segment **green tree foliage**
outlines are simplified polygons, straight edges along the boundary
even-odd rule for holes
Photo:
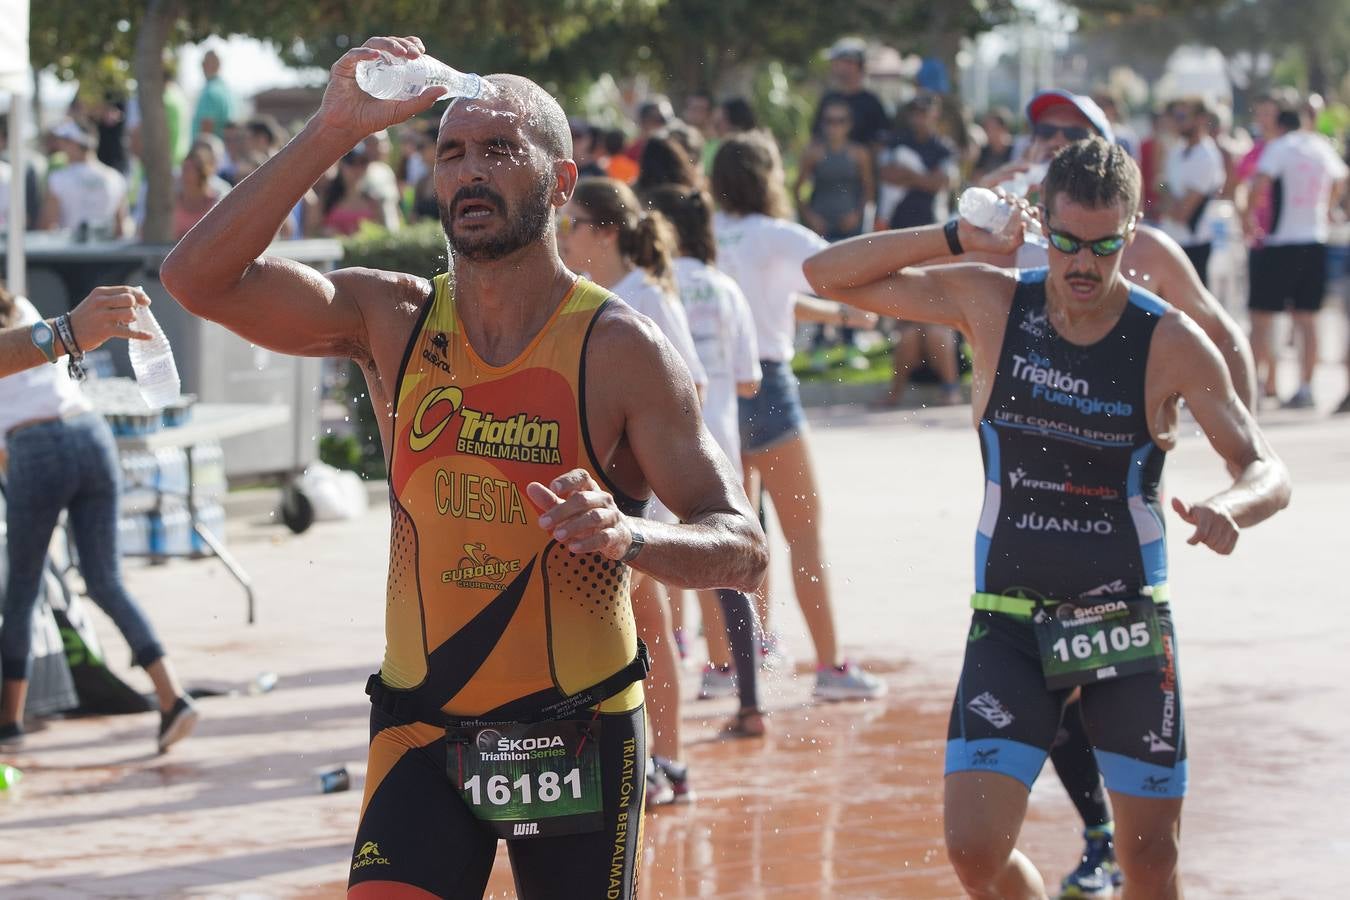
[[[1350,69],[1350,0],[1152,0],[1146,3],[1121,0],[1077,0],[1086,31],[1111,35],[1116,46],[1135,52],[1165,55],[1182,43],[1198,43],[1215,46],[1227,53],[1268,54],[1277,61],[1293,55],[1301,64],[1304,88],[1322,93],[1345,77]]]

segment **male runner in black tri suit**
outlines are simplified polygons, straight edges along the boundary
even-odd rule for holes
[[[971,897],[1045,897],[1045,887],[1035,867],[1015,847],[1032,782],[1043,764],[1069,693],[1081,685],[1086,724],[1112,796],[1127,898],[1179,898],[1178,841],[1186,772],[1176,650],[1168,609],[1164,531],[1158,485],[1164,453],[1175,444],[1179,400],[1183,400],[1235,477],[1232,487],[1200,503],[1172,500],[1172,508],[1196,530],[1188,542],[1231,554],[1240,532],[1282,509],[1289,497],[1288,476],[1236,394],[1219,350],[1190,319],[1123,278],[1120,252],[1131,239],[1140,195],[1139,170],[1122,149],[1095,137],[1069,145],[1052,162],[1043,186],[1043,219],[1052,244],[1048,269],[1020,272],[981,264],[910,268],[948,252],[1012,253],[1023,239],[1018,216],[1000,234],[985,233],[963,221],[856,238],[834,245],[806,262],[805,271],[817,293],[888,316],[957,326],[974,347],[974,404],[986,471],[986,500],[977,535],[975,611],[949,732],[945,808],[947,847],[957,873]]]

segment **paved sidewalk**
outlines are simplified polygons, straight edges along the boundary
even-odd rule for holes
[[[317,526],[300,537],[260,519],[231,521],[228,539],[259,587],[260,623],[245,626],[243,595],[215,561],[129,568],[129,577],[188,685],[243,689],[262,670],[280,675],[274,691],[205,699],[200,731],[163,758],[153,755],[153,715],[53,722],[7,760],[26,771],[25,789],[0,802],[0,897],[341,897],[364,775],[367,706],[361,685],[380,660],[388,516],[378,508],[357,521]],[[982,496],[978,449],[966,408],[873,414],[852,410],[814,410],[812,425],[843,644],[887,677],[892,693],[883,703],[809,704],[810,677],[782,674],[769,680],[770,738],[733,743],[713,738],[728,703],[689,704],[690,757],[700,799],[690,808],[660,810],[648,818],[644,897],[958,897],[941,842],[941,761],[948,707],[963,648],[972,536]],[[1350,775],[1340,753],[1350,716],[1340,698],[1350,641],[1344,594],[1330,568],[1345,552],[1343,510],[1350,508],[1350,419],[1277,412],[1266,417],[1269,434],[1296,474],[1295,505],[1281,517],[1245,535],[1231,559],[1184,545],[1186,530],[1171,516],[1174,582],[1193,774],[1182,855],[1188,888],[1198,897],[1339,896],[1350,848],[1336,799],[1350,795]],[[1049,769],[1036,787],[1022,843],[1054,883],[1075,860],[1078,827]],[[1169,466],[1168,490],[1198,500],[1222,486],[1223,471],[1188,424]],[[804,629],[787,593],[786,561],[777,554],[778,619],[799,662],[810,663]],[[332,764],[349,767],[352,791],[323,796],[314,772]],[[125,670],[126,649],[99,616],[111,663]],[[509,874],[499,865],[492,896],[511,897]],[[1329,370],[1324,398],[1339,400],[1342,377]],[[141,672],[126,677],[148,688]]]

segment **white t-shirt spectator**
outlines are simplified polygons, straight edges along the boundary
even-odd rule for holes
[[[48,192],[56,197],[59,203],[59,228],[74,229],[86,221],[91,229],[107,229],[115,234],[118,223],[118,212],[127,198],[128,188],[126,179],[120,172],[95,160],[72,163],[48,175]]]
[[[718,213],[714,222],[720,268],[736,282],[744,293],[754,319],[760,359],[789,363],[794,353],[796,295],[813,293],[801,269],[805,260],[828,245],[822,237],[799,224],[758,214],[736,216]]]
[[[761,377],[753,317],[743,293],[732,278],[697,259],[684,257],[675,261],[676,279],[698,356],[707,374],[708,382],[702,407],[704,420],[710,432],[740,475],[741,470],[737,390],[737,383],[760,381]]]
[[[1170,194],[1179,200],[1194,191],[1212,197],[1222,191],[1226,178],[1224,159],[1216,143],[1208,135],[1192,146],[1182,143],[1173,148],[1167,159],[1164,171],[1164,181]],[[1161,221],[1162,230],[1184,247],[1212,243],[1211,209],[1213,200],[1206,202],[1193,230],[1190,223],[1167,217]]]
[[[685,311],[678,297],[669,293],[651,279],[642,268],[634,268],[610,290],[640,313],[653,321],[667,338],[687,366],[696,385],[701,386],[708,384],[707,375],[701,363],[693,340]]]
[[[60,359],[55,363],[44,363],[0,379],[0,448],[5,447],[5,434],[16,425],[38,419],[67,417],[92,410],[92,406],[78,386],[68,375],[66,359]],[[17,297],[16,302],[18,313],[15,325],[30,327],[42,318],[30,301],[23,297]],[[59,336],[53,339],[59,347]]]
[[[1266,245],[1325,244],[1329,239],[1329,202],[1334,184],[1350,174],[1345,162],[1338,157],[1330,143],[1320,135],[1304,131],[1294,131],[1281,136],[1266,145],[1258,161],[1257,171],[1272,178],[1278,187],[1275,225],[1272,232],[1265,240]]]

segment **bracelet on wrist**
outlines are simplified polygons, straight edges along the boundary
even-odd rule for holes
[[[963,255],[965,251],[960,241],[959,232],[959,218],[952,218],[946,224],[943,230],[947,243],[949,249],[952,255],[957,256]]]
[[[63,314],[56,319],[57,332],[68,353],[68,372],[71,378],[77,382],[81,382],[87,377],[87,370],[84,363],[84,354],[77,342],[74,333],[69,314]]]

